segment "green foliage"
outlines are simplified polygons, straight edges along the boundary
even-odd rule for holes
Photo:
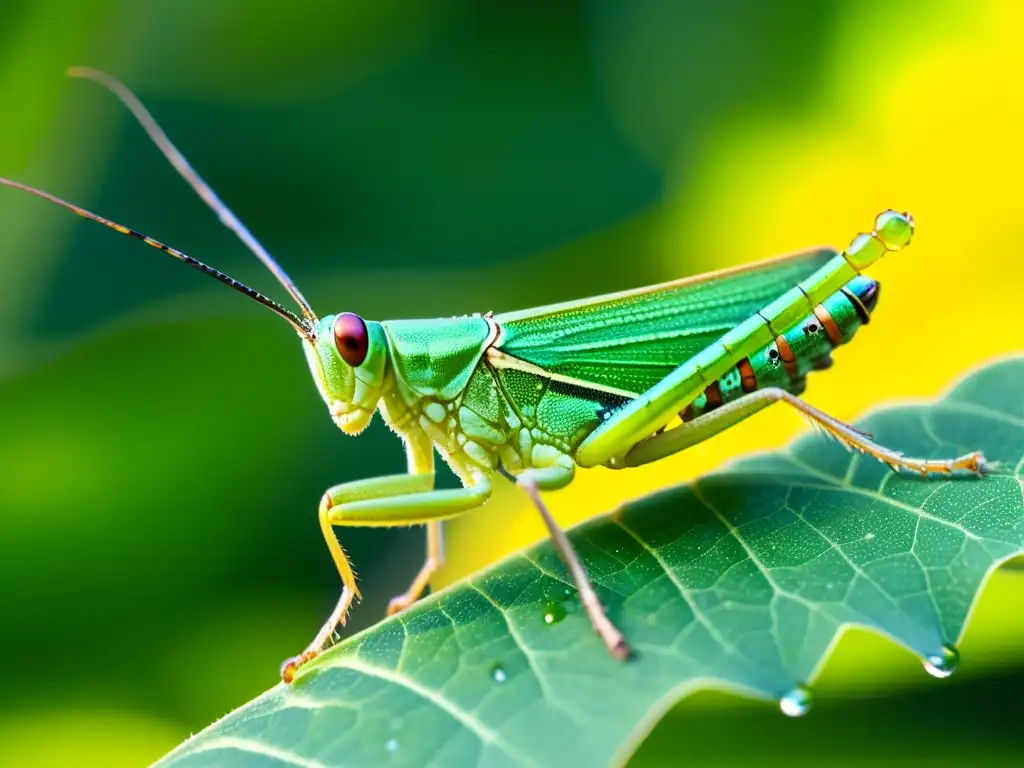
[[[933,673],[949,672],[955,663],[955,647],[983,581],[998,564],[1024,551],[1024,390],[1024,357],[996,363],[971,375],[935,404],[901,406],[872,415],[861,425],[884,443],[927,458],[981,449],[999,466],[987,479],[928,480],[903,477],[815,436],[799,440],[787,451],[748,458],[720,473],[652,495],[575,529],[571,535],[613,620],[624,630],[637,654],[628,664],[611,659],[586,622],[557,555],[548,542],[531,548],[346,641],[328,653],[290,688],[278,686],[187,742],[161,764],[167,766],[238,765],[515,765],[595,765],[624,760],[663,710],[695,688],[721,688],[796,704],[845,625],[856,624],[877,630],[930,661]]]

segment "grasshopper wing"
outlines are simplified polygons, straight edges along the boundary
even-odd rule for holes
[[[822,248],[800,252],[776,259],[613,294],[498,315],[493,318],[502,330],[498,347],[509,365],[516,366],[518,360],[565,382],[633,397],[653,386],[667,374],[826,263],[838,251]]]

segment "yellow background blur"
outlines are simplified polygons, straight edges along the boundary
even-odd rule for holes
[[[912,211],[917,223],[914,245],[871,270],[884,289],[871,325],[809,384],[809,402],[848,421],[881,402],[938,395],[966,370],[994,356],[1021,350],[1024,219],[1018,212],[1024,129],[1024,6],[1012,0],[924,2],[735,3],[590,2],[552,10],[542,4],[389,1],[361,11],[312,2],[31,2],[11,1],[0,12],[0,173],[45,187],[184,249],[260,287],[271,283],[182,186],[105,93],[61,78],[64,66],[85,62],[112,71],[135,87],[188,156],[280,259],[321,312],[351,309],[376,317],[425,316],[514,308],[636,286],[821,243],[843,246],[887,206]],[[304,644],[334,599],[336,580],[315,526],[315,500],[329,483],[401,468],[400,447],[379,423],[355,445],[329,425],[287,328],[214,285],[40,203],[3,193],[0,206],[0,602],[10,672],[0,694],[0,765],[140,765],[274,682],[277,662]],[[804,757],[829,755],[830,722],[872,728],[872,708],[898,730],[903,691],[933,685],[910,656],[880,639],[854,633],[823,673],[820,709],[798,725]],[[792,413],[774,409],[679,456],[632,472],[589,471],[549,502],[565,526],[612,508],[622,501],[698,475],[746,452],[781,445],[806,428]],[[953,695],[981,696],[974,715],[991,720],[1013,703],[986,692],[996,679],[1024,680],[1020,582],[997,573],[964,642],[962,671],[932,701],[938,728],[960,711]],[[449,526],[449,561],[438,582],[450,582],[544,535],[536,517],[507,486],[484,510]],[[763,710],[720,697],[699,696],[670,715],[638,765],[697,755],[706,764],[736,748],[715,740],[722,729],[752,729]],[[419,566],[421,533],[355,532],[345,541],[366,588],[355,626],[371,624]],[[859,747],[875,761],[986,748],[965,736],[937,740],[909,723],[905,740],[883,736]],[[794,762],[784,742],[757,752],[762,762]]]

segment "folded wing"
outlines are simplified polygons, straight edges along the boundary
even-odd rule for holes
[[[770,261],[619,293],[494,316],[502,331],[498,347],[506,355],[523,361],[561,379],[621,393],[639,394],[650,388],[671,371],[818,269],[837,253],[834,249],[813,249]]]

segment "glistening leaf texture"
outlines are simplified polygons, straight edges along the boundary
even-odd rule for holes
[[[698,481],[656,493],[570,532],[612,620],[625,632],[637,655],[625,664],[612,659],[591,630],[559,558],[548,542],[526,550],[339,644],[289,687],[277,686],[189,740],[159,764],[165,766],[425,766],[602,765],[624,761],[656,718],[686,693],[699,688],[725,688],[764,698],[784,699],[790,712],[802,709],[802,686],[812,681],[842,627],[854,624],[876,629],[941,667],[958,640],[985,578],[999,563],[1024,551],[1024,357],[995,363],[967,377],[936,403],[901,406],[873,414],[859,425],[883,443],[917,456],[940,457],[982,448],[998,468],[985,479],[926,480],[896,475],[880,464],[812,435],[783,451],[754,456]]]

